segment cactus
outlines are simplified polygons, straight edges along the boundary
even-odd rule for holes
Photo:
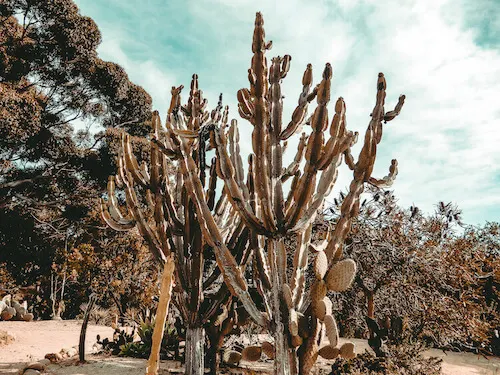
[[[187,106],[179,107],[181,87],[172,89],[172,101],[166,124],[167,132],[163,129],[158,112],[153,112],[150,157],[150,167],[138,161],[132,151],[131,138],[124,132],[122,136],[122,146],[117,160],[118,174],[108,179],[107,199],[100,200],[102,217],[111,228],[122,231],[137,228],[161,265],[172,253],[175,259],[175,287],[172,292],[172,303],[178,308],[186,326],[186,374],[203,373],[205,332],[210,339],[211,347],[207,354],[212,373],[217,373],[217,355],[225,337],[235,325],[242,324],[248,314],[235,311],[234,293],[246,303],[250,302],[253,318],[264,324],[264,319],[251,299],[246,287],[240,267],[244,268],[250,256],[250,250],[247,245],[250,231],[232,212],[233,210],[225,192],[215,199],[218,180],[216,158],[212,160],[208,177],[205,172],[206,162],[205,149],[213,139],[213,129],[216,124],[227,125],[227,107],[223,112],[222,103],[210,115],[205,109],[206,104],[198,87],[198,78],[194,74]],[[222,228],[218,240],[223,243],[226,253],[223,258],[217,257],[220,267],[213,260],[213,241],[208,241],[202,235],[203,214],[194,209],[202,204],[213,215],[214,225]],[[235,274],[236,292],[230,283],[219,283],[220,275],[226,277]],[[117,196],[117,187],[125,191],[126,207],[120,206]],[[170,164],[169,159],[182,160],[182,151],[190,154],[189,166],[179,161]],[[198,193],[195,197],[191,192],[193,185],[193,180]],[[175,137],[181,137],[181,143]]]
[[[129,212],[122,214],[114,196],[114,178],[110,179],[109,200],[102,201],[103,217],[114,229],[127,230],[136,225],[159,260],[172,250],[176,255],[176,281],[187,293],[177,293],[178,304],[188,324],[212,319],[217,306],[230,294],[238,299],[254,321],[268,330],[274,337],[274,368],[277,375],[308,374],[320,354],[330,357],[337,353],[346,358],[354,357],[354,345],[347,343],[337,349],[336,328],[326,291],[342,291],[350,287],[356,271],[354,261],[343,258],[343,245],[353,220],[359,212],[360,198],[366,183],[381,187],[391,185],[397,174],[397,161],[393,159],[387,177],[379,179],[372,177],[378,144],[382,137],[382,123],[392,120],[400,113],[405,97],[401,95],[394,111],[384,112],[386,81],[382,72],[378,75],[376,85],[376,101],[358,160],[351,155],[351,147],[357,142],[358,134],[346,129],[346,104],[341,96],[335,101],[333,120],[329,123],[328,109],[331,93],[332,66],[327,63],[323,71],[320,83],[313,87],[313,70],[310,64],[306,67],[302,82],[303,89],[290,123],[283,129],[281,83],[289,71],[291,59],[289,55],[273,58],[268,70],[266,54],[273,44],[265,40],[264,21],[261,14],[257,12],[253,37],[251,66],[248,72],[250,87],[239,90],[237,94],[239,115],[252,124],[252,152],[249,156],[246,180],[239,148],[238,121],[227,122],[227,106],[222,114],[222,102],[210,113],[198,87],[198,77],[194,74],[187,106],[181,106],[180,93],[183,87],[173,88],[171,103],[163,130],[157,112],[153,115],[153,134],[151,142],[151,169],[139,164],[132,153],[128,137],[124,138],[117,179],[124,183]],[[342,204],[340,218],[323,243],[315,249],[311,244],[312,223],[334,185],[342,159],[353,172],[348,194]],[[202,282],[204,249],[215,256],[218,268],[208,280],[213,281],[221,274],[227,288],[208,301],[202,299],[207,286]],[[288,168],[282,164],[286,140],[299,132],[305,124],[311,127],[310,135],[302,134],[296,155]],[[243,275],[246,270],[254,271],[253,278],[265,310],[261,311],[249,291],[249,286]],[[310,289],[306,290],[306,272],[311,248],[318,252],[314,266],[315,279]],[[138,201],[135,189],[142,189],[155,219],[148,220]],[[289,270],[284,239],[296,235],[293,264]],[[174,159],[176,186],[170,187],[165,168],[166,158]],[[205,170],[206,151],[214,148],[216,156],[212,161],[208,185]],[[327,349],[319,348],[326,324],[331,346]],[[217,180],[222,180],[223,188],[218,200],[215,199]],[[283,183],[292,177],[290,193],[284,195]],[[307,117],[308,107],[315,99],[317,105],[311,116]],[[304,168],[299,170],[304,158]]]

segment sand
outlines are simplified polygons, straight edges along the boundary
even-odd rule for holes
[[[0,346],[0,374],[16,374],[26,363],[42,359],[48,353],[58,352],[62,349],[78,345],[81,323],[77,321],[49,321],[19,322],[1,321],[0,326],[0,331],[6,331],[16,339],[8,344]],[[46,372],[53,375],[141,375],[145,373],[146,361],[141,359],[113,357],[98,355],[92,355],[92,347],[96,340],[96,335],[99,334],[103,337],[111,337],[113,331],[110,327],[89,325],[86,340],[87,363],[82,365],[70,360],[63,364],[50,365]],[[437,350],[430,350],[424,353],[428,356],[437,356],[443,359],[443,375],[500,375],[500,358],[492,357],[488,359],[469,353],[447,353]],[[248,363],[242,362],[241,368],[223,370],[227,374],[268,374],[272,366],[271,362]],[[162,361],[160,368],[160,374],[183,374],[181,363],[171,361]],[[328,374],[329,365],[328,361],[322,360],[316,374]],[[365,340],[349,340],[355,342],[357,352],[361,352],[368,347]]]

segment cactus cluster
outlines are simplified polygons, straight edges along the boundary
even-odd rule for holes
[[[199,86],[197,74],[193,76],[187,105],[181,105],[182,86],[172,88],[172,97],[164,126],[160,122],[158,112],[154,112],[151,142],[151,165],[140,165],[131,151],[128,135],[124,134],[117,175],[108,181],[108,200],[101,200],[103,217],[110,226],[118,230],[126,230],[137,227],[159,260],[163,260],[171,253],[175,255],[177,292],[173,297],[188,327],[213,321],[224,326],[219,317],[235,315],[232,301],[237,300],[255,322],[272,334],[274,342],[246,348],[240,353],[226,352],[228,361],[260,359],[262,352],[272,354],[276,374],[308,374],[319,356],[330,359],[340,356],[352,359],[355,347],[350,342],[338,347],[338,331],[327,292],[342,292],[350,286],[355,276],[356,266],[352,259],[343,259],[343,243],[359,210],[359,200],[366,182],[376,186],[391,185],[397,174],[397,162],[393,159],[387,177],[379,179],[372,177],[378,144],[382,137],[382,124],[399,115],[405,97],[401,96],[394,110],[384,112],[386,83],[383,73],[379,74],[376,84],[376,101],[358,160],[351,155],[351,147],[357,142],[358,134],[346,129],[346,104],[341,97],[336,100],[331,123],[328,112],[331,93],[332,65],[326,64],[319,83],[314,88],[312,64],[307,65],[302,81],[303,89],[290,122],[284,127],[281,83],[290,69],[291,56],[274,57],[268,70],[266,54],[273,44],[266,41],[262,14],[257,12],[253,37],[251,66],[248,72],[249,87],[237,91],[238,112],[252,127],[252,148],[246,173],[239,145],[239,125],[236,119],[228,122],[228,107],[223,108],[221,99],[214,111],[208,111]],[[340,219],[320,245],[311,244],[312,224],[335,183],[342,159],[353,172],[348,194],[342,204]],[[287,139],[300,132],[305,125],[311,131],[302,133],[297,151],[290,165],[283,165]],[[306,289],[306,273],[311,251],[317,253],[314,262],[315,281]],[[123,213],[115,196],[115,182],[124,189],[128,209]],[[212,254],[218,265],[207,272],[204,261]],[[251,273],[258,296],[252,294],[245,273]],[[206,172],[206,152],[215,150],[207,177]],[[285,247],[285,239],[296,237],[294,248]],[[317,104],[311,116],[307,117],[308,107],[315,99]],[[292,178],[290,191],[285,195],[283,184]],[[186,367],[186,373],[200,373],[198,368]],[[325,334],[330,344],[319,348]],[[291,264],[287,264],[287,254],[294,252]],[[225,283],[215,287],[220,274]],[[167,158],[173,162],[174,167],[168,171]],[[225,306],[223,313],[217,316],[220,305]],[[223,186],[219,194],[217,187],[220,182]]]

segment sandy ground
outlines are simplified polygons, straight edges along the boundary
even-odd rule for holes
[[[81,322],[71,321],[5,322],[1,321],[0,329],[15,337],[15,341],[6,346],[0,346],[0,374],[16,374],[25,363],[42,359],[47,353],[58,352],[63,348],[69,348],[78,344]],[[138,359],[98,356],[87,354],[88,363],[84,365],[78,365],[73,361],[69,361],[64,365],[50,365],[47,371],[48,375],[141,375],[145,373],[146,361]],[[470,353],[447,353],[437,350],[428,350],[425,355],[443,357],[443,375],[500,375],[500,358],[495,357],[487,359]],[[272,366],[270,362],[249,363],[241,362],[241,368],[235,369],[228,369],[223,373],[240,374],[268,374]],[[89,325],[86,340],[86,352],[91,353],[97,334],[106,337],[111,337],[113,331],[110,327]],[[161,361],[160,374],[182,374],[183,370],[178,362]],[[365,340],[350,340],[356,343],[356,352],[362,352],[368,347]],[[323,360],[315,373],[322,374],[328,374],[328,361]]]

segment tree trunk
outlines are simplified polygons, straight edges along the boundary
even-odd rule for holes
[[[185,375],[204,375],[204,349],[205,335],[203,327],[196,327],[188,326],[186,330],[185,362]]]

